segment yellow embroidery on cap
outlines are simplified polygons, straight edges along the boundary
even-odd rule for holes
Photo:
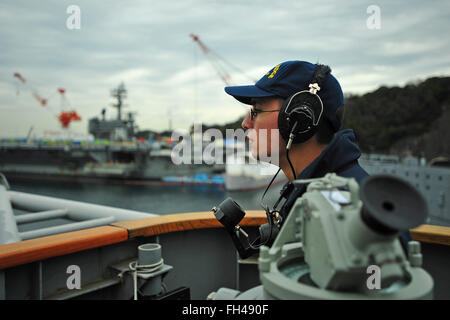
[[[280,66],[281,65],[276,65],[278,66],[275,66],[272,72],[268,77],[269,78],[273,78],[277,72]],[[266,74],[267,76],[270,72],[270,71]]]

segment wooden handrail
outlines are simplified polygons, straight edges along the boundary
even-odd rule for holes
[[[0,245],[0,269],[3,269],[49,258],[125,241],[130,238],[141,236],[150,236],[179,231],[209,228],[218,228],[222,227],[212,212],[196,212],[158,216],[135,220],[112,223],[111,225],[82,230],[22,241],[4,245]],[[450,245],[450,228],[446,227],[430,225],[423,225],[410,231],[413,239],[422,242]],[[265,212],[261,210],[248,210],[240,226],[258,226],[267,222]]]
[[[167,215],[136,220],[113,223],[111,224],[115,226],[124,228],[128,230],[130,238],[140,236],[149,236],[178,231],[207,228],[223,227],[215,218],[212,212],[197,212],[195,213],[188,213]],[[412,238],[417,241],[431,243],[450,245],[450,227],[446,227],[431,225],[423,225],[411,230]],[[242,221],[240,225],[251,226],[258,226],[267,222],[264,210],[248,210],[245,217]]]
[[[113,223],[111,225],[124,228],[128,230],[130,238],[141,236],[149,236],[178,231],[190,230],[195,229],[214,228],[223,227],[218,220],[217,220],[212,212],[196,212],[192,213],[188,213],[165,215],[161,216],[128,221]],[[248,210],[240,225],[251,226],[258,226],[267,222],[266,213],[262,210]]]
[[[121,228],[110,226],[102,226],[100,227],[92,228],[27,240],[22,241],[9,244],[0,245],[0,269],[3,269],[49,258],[98,247],[124,241],[128,239],[128,231]]]
[[[115,223],[108,226],[104,226],[38,238],[18,242],[4,245],[0,245],[0,270],[11,267],[63,255],[125,241],[130,238],[141,236],[150,236],[175,231],[220,227],[223,227],[215,218],[213,212],[198,212],[194,213],[188,213],[168,215]],[[241,225],[259,225],[265,223],[265,213],[262,211],[248,211]]]
[[[432,225],[422,225],[417,228],[411,230],[411,234],[414,240],[427,243],[432,243],[436,244],[449,245],[450,247],[450,228],[448,227]]]

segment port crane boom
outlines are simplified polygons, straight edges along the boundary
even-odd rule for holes
[[[227,86],[233,85],[231,79],[231,77],[227,71],[228,67],[233,69],[238,72],[245,75],[245,73],[241,70],[219,55],[204,44],[200,39],[198,35],[194,34],[190,34],[190,38],[191,37],[195,43],[196,42],[211,64],[216,71],[219,76],[222,80]],[[256,82],[254,79],[250,79],[251,81]]]

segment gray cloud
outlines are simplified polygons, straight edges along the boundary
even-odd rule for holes
[[[266,0],[244,1],[240,0],[138,1],[48,1],[42,2],[5,0],[0,5],[0,136],[24,136],[32,124],[37,133],[60,128],[53,115],[61,109],[56,87],[67,88],[67,96],[84,120],[71,126],[71,130],[86,133],[88,118],[99,115],[102,108],[108,108],[107,116],[114,117],[116,111],[108,106],[112,103],[109,91],[123,80],[128,90],[127,110],[137,112],[138,125],[143,129],[163,130],[167,128],[170,108],[174,127],[186,128],[195,120],[210,123],[223,123],[234,120],[245,113],[245,107],[223,92],[224,84],[206,58],[188,35],[195,32],[214,51],[246,72],[244,76],[228,68],[234,84],[250,84],[249,78],[259,79],[269,68],[283,61],[297,59],[329,64],[346,92],[361,93],[372,90],[381,85],[402,85],[409,81],[450,73],[450,45],[445,33],[449,26],[450,3],[446,1],[376,1],[381,11],[381,30],[369,30],[366,25],[368,6],[375,3],[367,1],[348,1],[341,3],[330,1],[274,1]],[[17,83],[11,75],[19,71],[45,96],[51,96],[48,108],[54,112],[45,111],[23,87],[17,96]],[[66,29],[66,7],[75,3],[81,7],[81,30]]]

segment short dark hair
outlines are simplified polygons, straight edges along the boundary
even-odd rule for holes
[[[322,145],[326,145],[330,143],[332,140],[336,132],[329,121],[326,117],[322,117],[322,121],[320,122],[318,130],[316,134],[316,139],[318,143]],[[340,106],[336,111],[336,116],[341,124],[341,126],[339,130],[342,128],[343,124],[344,110],[344,106]]]

